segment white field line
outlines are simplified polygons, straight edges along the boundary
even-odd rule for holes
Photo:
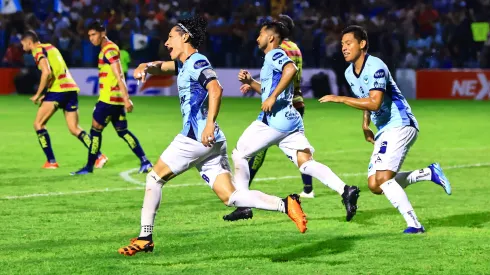
[[[8,196],[0,197],[0,200],[11,200],[41,197],[61,196],[70,195],[85,194],[96,193],[113,192],[126,191],[143,190],[145,187],[133,187],[131,188],[111,188],[88,190],[77,191],[44,193],[34,194],[21,195],[17,196]],[[486,163],[479,163],[458,165],[443,167],[444,170],[463,169],[467,168],[482,167],[486,167],[490,166],[490,162]],[[138,170],[138,168],[134,168],[127,171],[121,172],[120,175],[125,181],[138,185],[145,185],[145,183],[132,178],[130,174]],[[201,182],[197,183],[189,183],[170,185],[165,185],[164,189],[165,188],[175,188],[195,186],[204,186],[205,184]],[[289,179],[293,179],[300,178],[300,176],[285,176],[281,177],[258,178],[254,181],[267,181]],[[339,176],[344,178],[347,177],[366,176],[367,172],[361,172],[357,173],[349,173],[339,174]]]

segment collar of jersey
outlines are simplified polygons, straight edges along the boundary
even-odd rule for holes
[[[353,73],[356,78],[359,78],[362,73],[366,63],[369,56],[369,54],[366,54],[360,71],[358,75],[357,73],[356,75],[354,63],[352,63],[352,69]]]

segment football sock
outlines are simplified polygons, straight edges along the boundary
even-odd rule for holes
[[[312,181],[312,176],[303,174],[301,174],[302,179],[303,183],[303,191],[308,194],[309,192],[310,194],[313,190]]]
[[[280,198],[275,196],[268,195],[259,191],[253,190],[238,189],[233,192],[229,198],[227,206],[246,207],[256,208],[264,210],[277,211],[285,213],[285,205],[284,201]]]
[[[125,130],[117,131],[118,135],[126,142],[135,155],[139,158],[142,163],[147,161],[147,159],[143,150],[137,138],[131,132],[126,129]]]
[[[254,156],[248,161],[249,169],[250,176],[249,185],[250,186],[255,176],[262,165],[265,159],[266,153],[267,153],[267,149],[264,149],[266,150],[260,152],[256,155]]]
[[[241,189],[248,190],[249,187],[250,173],[249,165],[246,159],[242,157],[240,153],[235,149],[234,149],[232,154],[232,158],[234,163],[235,168],[234,175],[235,180],[234,184],[236,189]]]
[[[49,134],[47,130],[46,129],[42,129],[37,131],[36,131],[41,148],[42,148],[47,159],[50,163],[54,163],[56,162],[54,154],[52,148]]]
[[[324,184],[341,195],[343,194],[346,184],[328,167],[314,160],[310,160],[302,164],[300,168],[300,173],[311,176],[319,180]]]
[[[431,179],[432,173],[430,169],[429,168],[426,168],[422,169],[409,172],[401,172],[396,175],[395,180],[399,183],[402,188],[406,188],[409,185],[422,181],[430,181]]]
[[[90,149],[91,139],[90,135],[88,135],[83,129],[77,137],[87,149]],[[99,158],[102,153],[101,154],[100,150],[97,156]]]
[[[394,207],[397,208],[404,218],[407,223],[407,226],[410,227],[420,228],[421,226],[420,222],[419,222],[411,204],[408,199],[407,195],[401,186],[397,182],[395,179],[392,179],[380,185],[380,187],[385,195]]]
[[[91,140],[91,142],[89,148],[87,167],[93,167],[98,157],[102,142],[102,130],[97,129],[93,127],[92,128],[90,132]]]
[[[146,184],[145,193],[142,210],[141,211],[141,229],[140,233],[139,238],[149,237],[153,233],[154,221],[155,217],[160,204],[162,193],[161,195],[163,185],[165,184],[165,181],[160,178],[155,171],[151,170],[148,174],[146,178]]]

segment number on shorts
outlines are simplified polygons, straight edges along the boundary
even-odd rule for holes
[[[210,179],[204,174],[202,174],[202,176],[203,180],[205,180],[208,184],[210,181]]]

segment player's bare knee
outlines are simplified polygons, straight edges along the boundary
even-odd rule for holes
[[[157,187],[163,187],[163,186],[166,182],[166,180],[162,178],[153,170],[149,172],[146,177],[146,188],[147,190],[150,189]]]
[[[297,164],[298,168],[300,168],[306,163],[309,161],[313,161],[313,158],[310,149],[306,148],[307,149],[297,151]]]
[[[368,186],[370,190],[373,194],[379,195],[382,194],[382,191],[379,184],[378,183],[376,179],[376,175],[373,175],[368,178]]]

